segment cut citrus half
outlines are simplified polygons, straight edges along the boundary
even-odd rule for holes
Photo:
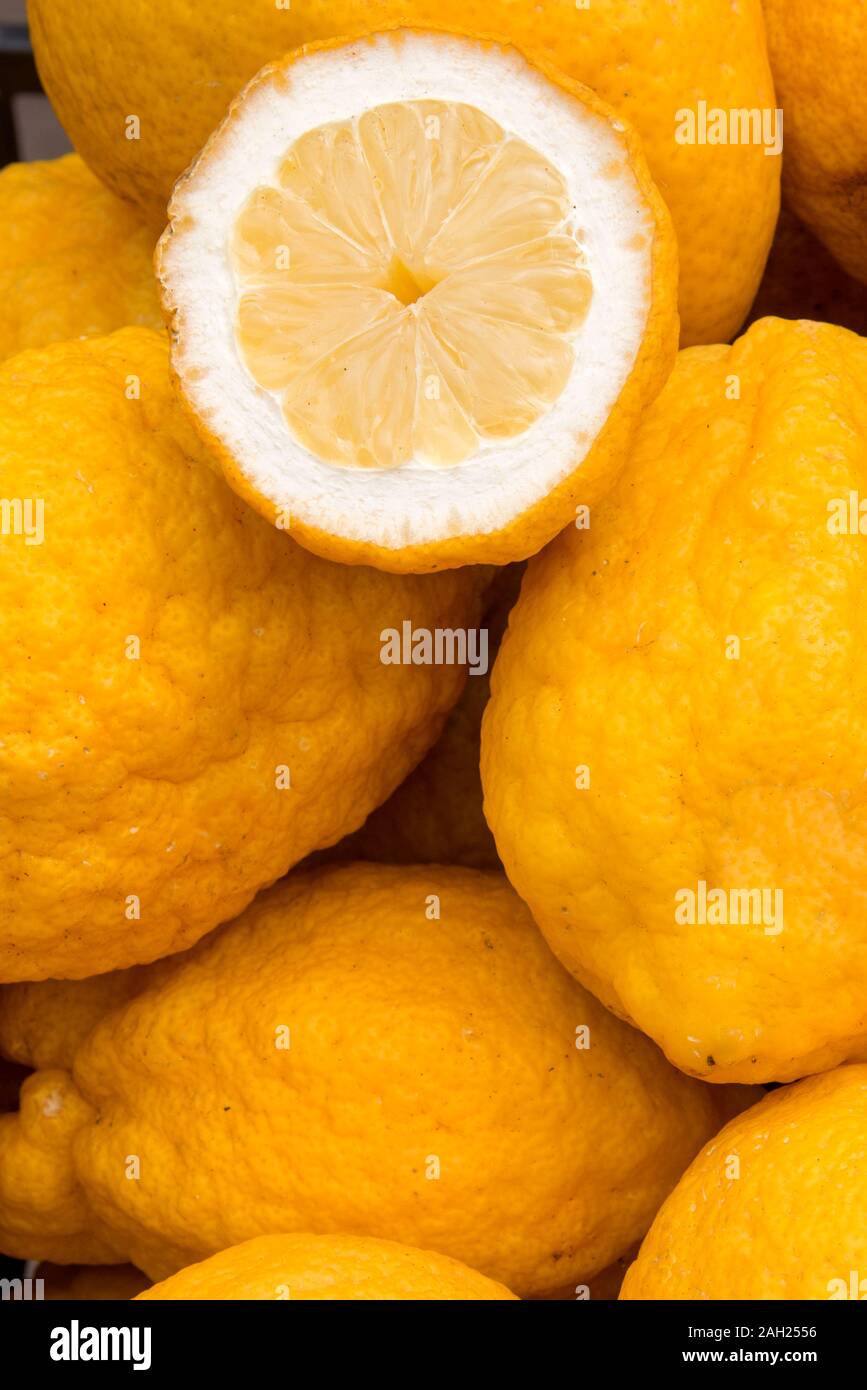
[[[496,43],[449,34],[396,30],[355,41],[310,47],[261,72],[246,89],[174,193],[157,263],[173,334],[173,363],[182,394],[239,493],[303,544],[330,558],[402,571],[515,560],[535,552],[612,482],[639,414],[668,377],[676,346],[676,256],[670,222],[632,134],[593,94]]]

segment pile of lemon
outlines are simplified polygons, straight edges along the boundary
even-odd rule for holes
[[[463,1],[453,19],[441,0],[256,0],[217,9],[189,0],[30,0],[29,17],[42,80],[79,153],[0,173],[0,1252],[41,1263],[51,1297],[203,1299],[861,1298],[867,1254],[867,355],[867,126],[856,58],[867,41],[865,8],[786,0],[703,6],[676,0]]]

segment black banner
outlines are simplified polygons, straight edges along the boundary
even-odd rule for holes
[[[437,1360],[449,1370],[477,1368],[489,1379],[507,1359],[510,1371],[524,1340],[540,1375],[558,1349],[574,1363],[576,1375],[602,1360],[612,1372],[633,1367],[648,1372],[713,1365],[783,1367],[804,1365],[827,1372],[856,1365],[865,1330],[863,1315],[832,1302],[727,1304],[548,1302],[492,1305],[489,1315],[476,1302],[466,1311],[455,1305],[381,1304],[378,1311],[355,1304],[301,1303],[280,1303],[95,1303],[7,1301],[0,1303],[0,1332],[6,1365],[14,1359],[19,1377],[32,1370],[58,1378],[98,1376],[101,1371],[142,1376],[183,1369],[249,1376],[258,1369],[299,1369],[298,1353],[315,1354],[322,1371],[338,1366],[343,1348],[355,1371],[373,1364],[380,1368],[401,1363],[401,1379],[415,1380],[419,1371],[429,1375]],[[413,1328],[421,1340],[415,1368],[407,1361],[405,1343],[394,1339]],[[333,1322],[348,1330],[346,1319],[355,1317],[350,1340],[335,1340]]]

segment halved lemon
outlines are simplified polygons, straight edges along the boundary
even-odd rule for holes
[[[194,419],[241,495],[307,547],[325,557],[397,571],[425,571],[471,563],[503,563],[533,554],[613,482],[639,415],[665,382],[677,350],[676,253],[671,225],[634,136],[591,92],[498,43],[451,34],[396,30],[358,40],[311,46],[262,71],[243,92],[174,193],[156,262],[172,331],[174,372]]]

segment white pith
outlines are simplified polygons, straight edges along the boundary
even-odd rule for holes
[[[251,89],[190,174],[176,189],[170,208],[172,234],[163,245],[162,276],[175,316],[174,364],[190,404],[258,493],[302,525],[389,550],[498,531],[531,507],[575,471],[604,424],[634,364],[643,337],[650,301],[653,222],[629,164],[619,128],[550,83],[514,52],[450,36],[403,33],[310,54]],[[286,426],[278,394],[259,388],[242,364],[234,335],[238,293],[229,253],[236,220],[253,189],[274,182],[289,146],[306,131],[386,103],[428,99],[475,106],[548,158],[566,179],[575,209],[575,226],[593,284],[591,307],[574,341],[575,365],[565,389],[547,413],[514,439],[483,444],[475,456],[448,468],[416,460],[389,470],[345,468],[320,460],[301,445]]]

